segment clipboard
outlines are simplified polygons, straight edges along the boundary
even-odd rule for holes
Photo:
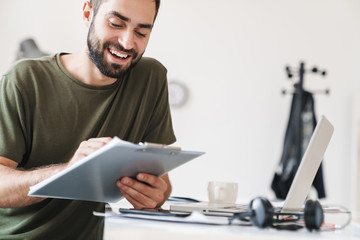
[[[68,168],[54,175],[31,187],[29,191],[28,196],[79,200],[112,203],[117,202],[123,198],[123,196],[116,185],[116,181],[123,177],[135,177],[138,172],[148,173],[153,175],[160,176],[204,154],[204,152],[190,151],[184,151],[170,147],[166,145],[140,144],[131,143],[115,137],[108,143],[104,146],[83,159],[77,162]]]

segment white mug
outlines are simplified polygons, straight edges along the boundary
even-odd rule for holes
[[[209,202],[212,203],[235,203],[236,201],[238,189],[238,184],[233,182],[216,182],[212,181],[208,183],[208,194]]]

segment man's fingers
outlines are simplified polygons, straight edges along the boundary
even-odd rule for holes
[[[101,147],[105,145],[110,141],[113,139],[111,138],[105,137],[103,138],[92,138],[88,140],[81,142],[80,147],[96,149]]]
[[[145,206],[132,197],[128,194],[124,192],[123,194],[122,192],[123,195],[135,209],[141,209],[146,208]]]
[[[131,178],[124,178],[120,181],[117,181],[117,185],[119,188],[121,192],[128,200],[131,203],[135,206],[132,201],[136,201],[135,203],[138,207],[142,208],[146,207],[147,208],[154,208],[157,206],[159,197],[161,201],[163,199],[162,195],[159,191],[144,184],[130,179]]]
[[[167,184],[161,179],[160,178],[153,175],[145,174],[142,173],[137,175],[137,177],[139,181],[134,180],[130,178],[125,178],[121,179],[121,182],[126,185],[130,187],[145,196],[158,203],[163,201],[164,199],[164,192],[165,192],[167,188]],[[131,196],[135,197],[134,195]],[[151,203],[148,204],[152,204],[152,201]],[[166,186],[163,185],[165,184]]]
[[[168,186],[166,182],[163,179],[153,175],[142,173],[138,173],[136,177],[139,181],[144,182],[153,187],[160,190],[161,191],[165,192],[167,190]]]
[[[106,143],[112,140],[112,138],[110,137],[101,137],[97,138],[91,138],[86,141],[93,142],[102,142]]]
[[[104,146],[105,145],[113,139],[109,137],[103,137],[101,138],[92,138],[88,140],[81,142],[72,159],[70,160],[69,165],[71,165],[75,162],[85,157]]]
[[[79,149],[80,149],[86,152],[91,152],[100,148],[107,144],[110,140],[111,142],[111,138],[94,138],[81,142]]]

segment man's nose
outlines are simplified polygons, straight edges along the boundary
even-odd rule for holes
[[[123,31],[121,36],[118,38],[118,42],[127,50],[130,50],[134,48],[134,32],[130,30],[127,30]]]

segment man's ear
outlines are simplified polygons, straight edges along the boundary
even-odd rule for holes
[[[82,11],[83,13],[83,18],[84,24],[88,27],[89,27],[93,16],[93,9],[89,1],[85,1],[83,7]]]

